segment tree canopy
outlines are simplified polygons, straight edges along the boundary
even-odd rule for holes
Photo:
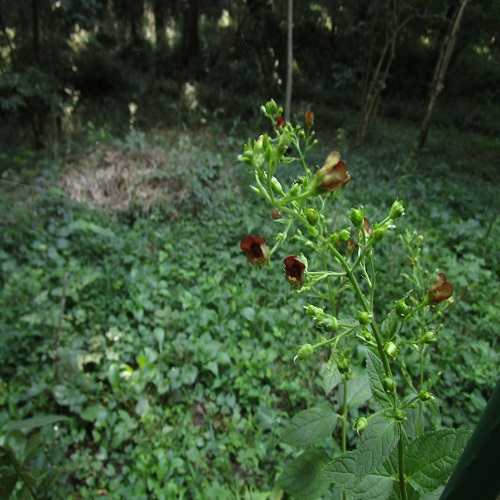
[[[148,109],[148,121],[172,123],[172,115],[195,110],[199,114],[216,112],[241,117],[254,113],[255,103],[271,97],[285,101],[287,61],[287,0],[217,0],[209,3],[196,0],[33,0],[29,2],[0,1],[0,108],[6,121],[18,120],[31,126],[37,145],[46,145],[52,135],[61,133],[66,118],[76,108],[104,100],[131,102]],[[459,2],[447,0],[377,0],[335,1],[319,0],[315,2],[296,2],[294,6],[293,58],[294,103],[312,103],[331,111],[334,126],[338,109],[361,111],[361,137],[379,113],[420,122],[432,82],[435,65]],[[498,109],[493,106],[500,98],[499,32],[500,0],[470,2],[451,60],[438,115],[461,127],[479,129],[487,133],[498,133]]]

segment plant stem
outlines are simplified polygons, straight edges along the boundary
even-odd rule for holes
[[[400,435],[398,443],[398,457],[399,479],[399,484],[401,495],[401,500],[406,500],[407,498],[405,484],[404,472],[403,447],[403,435],[402,424],[400,423],[398,424],[399,430]]]
[[[345,259],[331,243],[324,239],[324,242],[332,253],[337,259],[346,272],[347,277],[350,282],[359,301],[365,311],[371,314],[372,313],[372,309],[362,292],[355,276]],[[392,374],[388,360],[384,350],[380,331],[374,317],[370,323],[372,328],[374,336],[376,340],[377,348],[387,376],[392,376]]]
[[[348,388],[347,384],[348,380],[346,373],[345,375],[344,373],[343,378],[344,387],[343,388],[344,392],[343,396],[342,429],[342,453],[346,453],[347,449],[347,424],[348,406],[347,404]]]

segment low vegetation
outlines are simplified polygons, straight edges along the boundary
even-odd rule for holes
[[[279,263],[266,271],[250,267],[238,244],[246,234],[258,234],[271,240],[275,232],[269,208],[246,188],[252,179],[236,159],[249,133],[211,125],[207,130],[176,130],[144,134],[132,131],[120,139],[101,131],[98,149],[90,137],[91,149],[56,162],[27,151],[1,159],[5,165],[0,200],[3,215],[0,236],[0,454],[1,491],[38,490],[60,498],[202,498],[251,498],[269,498],[277,478],[297,451],[279,440],[291,417],[304,408],[326,405],[321,376],[328,355],[294,365],[297,344],[318,338],[312,322],[302,311],[308,297],[291,292]],[[416,129],[398,122],[382,121],[379,129],[361,149],[352,147],[349,129],[322,135],[311,160],[320,166],[331,149],[340,149],[352,178],[344,199],[331,207],[331,217],[343,219],[351,206],[362,203],[375,218],[386,213],[397,196],[405,202],[407,214],[396,230],[403,237],[407,230],[421,236],[422,264],[432,272],[444,270],[454,289],[454,304],[447,311],[428,373],[442,408],[434,417],[438,426],[474,428],[499,375],[498,337],[496,330],[500,299],[500,241],[498,234],[497,174],[493,165],[500,146],[491,138],[437,129],[418,164],[410,165],[404,161]],[[377,258],[385,261],[377,280],[383,304],[406,292],[402,273],[408,272],[407,256],[397,233],[383,240]],[[107,192],[92,190],[92,185],[103,187],[101,174],[108,175]],[[361,355],[352,358],[354,372],[365,362]],[[351,446],[356,437],[351,431],[346,437]],[[11,468],[14,459],[22,474]]]

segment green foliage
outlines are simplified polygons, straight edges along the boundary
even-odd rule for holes
[[[44,435],[41,431],[29,434],[33,430],[40,427],[58,423],[67,419],[66,417],[53,415],[46,415],[13,422],[1,423],[0,428],[0,492],[3,498],[9,498],[19,485],[18,493],[20,498],[31,496],[35,498],[39,497],[43,498],[48,495],[56,478],[58,468],[51,466],[44,467],[35,461],[43,446]]]
[[[310,168],[305,156],[317,142],[311,129],[313,114],[306,113],[306,127],[283,122],[281,107],[272,100],[260,109],[274,127],[273,133],[248,142],[238,159],[249,166],[254,180],[251,190],[275,208],[273,218],[287,226],[277,235],[270,251],[262,237],[246,236],[241,243],[251,265],[269,265],[275,253],[290,240],[300,241],[302,253],[284,258],[286,280],[297,293],[309,293],[322,307],[309,303],[304,310],[328,337],[320,336],[318,342],[298,345],[296,360],[306,362],[323,348],[328,348],[330,364],[324,377],[325,394],[342,379],[343,385],[338,401],[341,407],[338,415],[329,409],[311,408],[294,416],[281,438],[285,443],[298,447],[329,443],[338,418],[341,423],[340,435],[341,455],[334,457],[325,468],[324,461],[302,454],[287,467],[278,483],[290,495],[321,495],[325,489],[323,470],[336,488],[353,497],[388,498],[392,493],[404,499],[410,494],[417,498],[429,494],[436,496],[444,485],[464,448],[470,431],[452,429],[423,433],[435,424],[435,398],[429,390],[436,382],[427,376],[433,371],[429,345],[436,343],[436,333],[443,325],[430,329],[452,305],[453,287],[443,273],[430,273],[422,267],[422,236],[407,231],[403,241],[411,273],[402,275],[412,286],[396,304],[379,326],[380,297],[380,275],[374,261],[375,252],[395,228],[394,221],[405,214],[403,203],[397,199],[393,202],[388,217],[372,223],[365,215],[370,212],[356,206],[348,212],[350,220],[358,231],[357,241],[352,239],[351,230],[340,222],[325,224],[332,206],[351,179],[337,151],[331,152],[315,171]],[[372,398],[375,408],[357,420],[353,428],[362,436],[352,452],[347,446],[349,415]],[[366,352],[366,376],[352,376],[350,352]],[[301,166],[301,172],[288,188],[281,181],[281,168],[295,162]],[[339,296],[343,299],[342,308],[350,311],[358,309],[356,320],[341,311]],[[382,268],[390,263],[382,248]],[[334,363],[339,375],[328,373]],[[339,246],[348,241],[347,249]],[[434,307],[444,302],[445,308]],[[353,293],[345,298],[346,291]]]
[[[134,131],[113,143],[125,152],[150,149],[153,143],[170,150],[181,175],[190,176],[184,208],[175,214],[160,203],[144,213],[138,206],[113,215],[69,201],[54,184],[58,171],[49,167],[28,149],[1,160],[9,168],[6,181],[19,169],[13,180],[53,189],[53,194],[2,183],[0,243],[0,427],[40,415],[65,415],[57,427],[46,425],[28,467],[37,474],[57,466],[50,489],[51,496],[94,498],[99,490],[115,497],[181,497],[266,498],[276,482],[301,497],[339,498],[339,492],[331,492],[322,472],[341,454],[338,444],[315,442],[317,417],[338,429],[341,419],[330,409],[341,407],[346,398],[350,424],[368,409],[377,411],[371,389],[381,386],[375,358],[364,350],[345,354],[351,374],[345,383],[336,361],[328,359],[326,348],[314,353],[308,361],[293,363],[294,346],[315,342],[321,333],[304,313],[305,295],[292,297],[280,269],[251,269],[237,246],[243,235],[261,233],[270,240],[274,232],[268,209],[240,188],[247,183],[234,159],[240,140],[222,134],[223,127],[197,139],[193,130],[188,141],[178,130],[165,141]],[[427,429],[440,424],[473,427],[498,376],[495,324],[498,313],[498,235],[495,221],[488,237],[483,238],[493,215],[489,206],[496,192],[480,173],[482,163],[448,163],[442,150],[437,162],[424,161],[417,171],[406,173],[395,162],[406,145],[387,140],[405,129],[385,121],[380,132],[384,146],[369,142],[365,150],[346,154],[353,179],[340,206],[332,208],[328,222],[348,226],[347,208],[369,198],[364,213],[387,213],[396,195],[413,200],[407,208],[408,226],[417,227],[423,236],[421,266],[430,269],[438,263],[455,287],[455,308],[428,327],[435,328],[439,349],[433,349],[430,379],[438,381],[429,389],[444,406],[429,401],[423,418]],[[399,320],[391,312],[409,283],[390,267],[380,269],[380,298],[386,306],[377,312],[385,340],[397,341]],[[375,470],[342,482],[362,495],[382,491],[395,481],[393,453]],[[406,246],[394,237],[380,242],[377,259],[390,259],[395,270],[409,271]],[[305,444],[280,442],[284,431],[298,423],[291,416],[316,409],[303,423]],[[109,128],[88,129],[89,142],[114,142]],[[418,410],[407,409],[404,424],[408,436],[419,427]],[[377,440],[376,434],[368,434],[373,418],[360,439],[354,426],[347,433],[347,444],[352,447],[359,439]],[[398,345],[410,373],[420,364],[410,347]],[[60,349],[56,349],[65,271],[68,275]],[[320,144],[329,145],[310,156],[320,163],[338,139],[324,136]],[[432,470],[415,479],[415,487],[434,487]],[[345,300],[341,307],[356,325],[358,309]],[[27,442],[38,433],[36,428],[23,430]],[[292,163],[286,174],[291,182],[298,175]],[[363,375],[367,356],[371,359],[371,375]],[[16,448],[16,460],[22,463],[25,448]],[[380,424],[383,435],[390,439],[390,429]],[[197,210],[189,210],[193,199]]]

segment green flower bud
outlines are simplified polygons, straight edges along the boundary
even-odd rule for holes
[[[271,186],[274,192],[274,193],[279,195],[284,196],[284,193],[281,185],[279,181],[274,177],[271,180]]]
[[[358,320],[361,325],[365,326],[370,323],[371,320],[370,315],[369,313],[365,311],[362,311],[358,313]]]
[[[394,394],[396,390],[395,383],[392,377],[385,377],[382,381],[383,386],[384,390],[387,394]]]
[[[342,374],[346,374],[350,373],[349,360],[345,357],[343,356],[336,361],[337,367],[340,373]]]
[[[436,342],[436,335],[434,330],[429,330],[423,335],[421,341],[426,344],[430,344]]]
[[[411,310],[410,306],[407,305],[404,299],[402,299],[396,303],[396,305],[395,309],[396,313],[399,317],[403,318],[407,316]]]
[[[388,227],[386,226],[382,226],[373,229],[370,236],[376,242],[380,242],[388,231]]]
[[[338,233],[338,237],[339,241],[343,241],[344,242],[349,240],[350,236],[350,230],[348,229],[343,229]]]
[[[399,422],[403,422],[406,418],[406,413],[404,410],[400,409],[396,409],[393,416],[396,421]]]
[[[384,347],[386,354],[392,358],[395,358],[399,350],[394,342],[387,342]]]
[[[328,240],[330,243],[335,245],[336,244],[340,242],[339,236],[338,233],[333,233],[329,236]]]
[[[309,223],[313,226],[317,224],[319,219],[319,215],[318,211],[314,208],[306,208],[305,211],[306,217]]]
[[[277,114],[281,114],[275,101],[271,100],[272,101],[268,101],[265,105],[265,108],[261,106],[261,110],[263,110],[263,112],[268,114],[272,116],[272,115]]]
[[[434,399],[434,397],[430,392],[425,390],[421,390],[418,395],[419,399],[423,402],[428,401]]]
[[[338,330],[338,322],[336,318],[332,316],[328,316],[318,322],[318,327],[325,331],[332,332],[334,332]]]
[[[375,342],[376,340],[372,333],[367,329],[363,329],[362,334],[366,341],[371,342]]]
[[[352,208],[349,214],[349,217],[351,221],[356,228],[360,229],[363,227],[364,221],[363,207],[358,208],[354,207],[355,208]]]
[[[326,316],[323,311],[323,309],[310,304],[309,304],[305,307],[305,311],[307,315],[314,317],[318,320],[322,319]]]
[[[299,195],[300,193],[300,186],[297,184],[293,184],[288,194],[290,197],[294,197]]]
[[[368,422],[367,418],[363,417],[361,417],[357,419],[354,426],[358,434],[359,435],[364,432],[367,428],[368,426]]]
[[[258,138],[262,137],[262,141],[261,142],[262,148],[264,151],[268,150],[271,146],[270,140],[268,134],[265,134],[261,136]]]
[[[405,214],[404,207],[402,201],[396,199],[392,205],[390,211],[389,217],[392,219],[395,219],[400,217],[404,215]]]
[[[298,351],[297,356],[300,360],[304,360],[311,356],[313,354],[314,350],[313,346],[312,345],[307,343],[301,346]]]
[[[317,237],[318,233],[318,231],[313,227],[308,226],[307,229],[308,233],[313,237]]]

